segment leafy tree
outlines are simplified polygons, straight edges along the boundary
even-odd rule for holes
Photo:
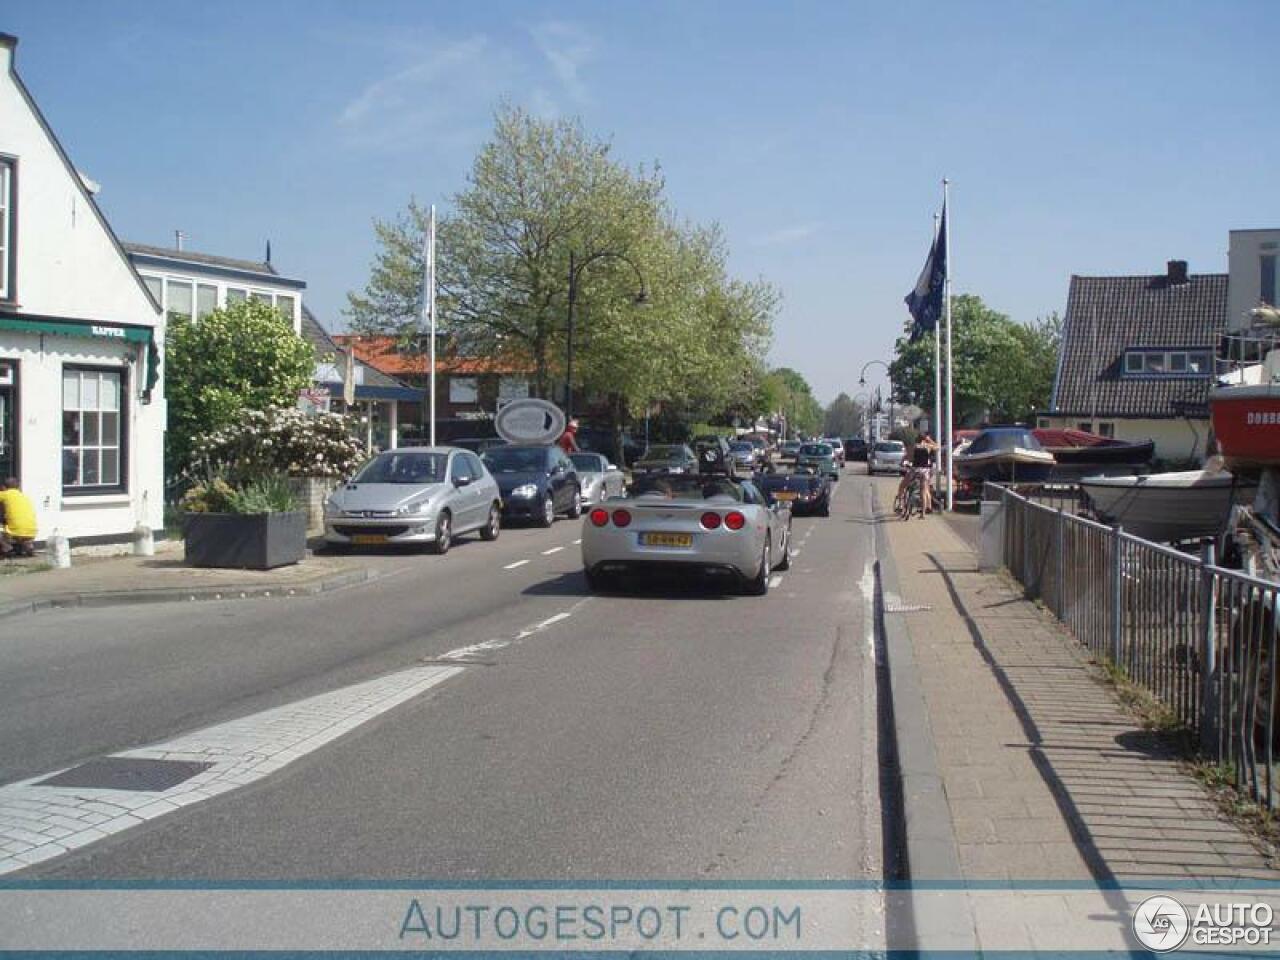
[[[1049,400],[1056,364],[1061,325],[1055,315],[1031,325],[1020,324],[986,306],[978,296],[962,294],[951,299],[954,330],[952,338],[953,372],[957,423],[1010,422],[1026,419],[1033,410],[1045,407]],[[928,334],[912,344],[906,336],[897,340],[895,361],[891,364],[895,398],[902,403],[913,403],[930,412],[934,405],[934,334]]]
[[[313,346],[295,332],[291,322],[271,306],[251,299],[221,308],[196,320],[172,319],[168,326],[166,352],[166,390],[168,401],[167,465],[170,477],[178,476],[190,463],[193,443],[199,435],[238,423],[244,411],[258,411],[295,404],[299,391],[311,384],[315,362]]]
[[[864,413],[860,405],[842,391],[827,408],[824,415],[823,430],[825,436],[844,437],[860,434],[863,427]]]
[[[818,432],[823,424],[824,411],[813,395],[809,384],[802,374],[792,368],[781,367],[769,372],[764,381],[762,398],[765,405],[759,412],[763,414],[780,414],[786,419],[789,431],[810,434]]]

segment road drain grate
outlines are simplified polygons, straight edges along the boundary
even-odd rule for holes
[[[931,605],[906,603],[901,601],[886,600],[884,604],[884,611],[890,613],[905,613],[926,612],[932,609]]]
[[[48,786],[157,792],[166,790],[210,768],[212,763],[131,758],[114,758],[109,757],[89,761],[38,783],[37,786]]]

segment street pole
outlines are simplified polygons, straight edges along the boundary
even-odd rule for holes
[[[572,419],[573,413],[573,367],[574,345],[574,315],[576,295],[576,278],[575,255],[571,249],[569,256],[569,273],[567,331],[566,378],[566,421]]]
[[[430,208],[428,231],[426,245],[426,269],[424,274],[423,307],[429,330],[429,345],[428,356],[429,366],[428,381],[429,403],[429,445],[434,447],[436,443],[437,410],[436,406],[436,209],[434,203]]]
[[[940,440],[942,436],[941,355],[941,340],[935,316],[934,332],[934,389],[935,397],[933,425],[933,432],[935,439]],[[934,248],[936,251],[937,237],[939,226],[939,216],[934,214]]]
[[[948,216],[949,180],[944,178],[943,183],[944,200],[943,210],[944,214],[943,225],[946,252],[944,293],[945,301],[946,333],[946,388],[947,400],[946,423],[946,508],[950,513],[954,508],[953,447],[954,399],[952,337],[951,278],[952,251],[949,236],[950,220]]]

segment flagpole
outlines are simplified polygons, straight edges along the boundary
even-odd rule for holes
[[[436,209],[433,203],[430,208],[426,256],[426,270],[424,278],[424,309],[428,316],[430,341],[429,346],[429,446],[436,446],[436,312]]]
[[[953,424],[955,419],[954,404],[952,333],[951,283],[951,268],[952,252],[949,237],[950,219],[948,215],[949,180],[944,178],[942,182],[944,199],[942,228],[944,232],[945,257],[944,268],[944,296],[946,331],[946,392],[947,398],[945,427],[946,461],[946,508],[950,513],[954,508]]]
[[[933,432],[935,440],[941,442],[942,432],[941,359],[941,338],[937,318],[935,318],[934,331],[934,395],[935,399],[933,423]],[[939,215],[934,214],[933,249],[936,250],[939,230]],[[935,482],[931,495],[936,494],[939,485]],[[941,456],[938,463],[941,465]]]

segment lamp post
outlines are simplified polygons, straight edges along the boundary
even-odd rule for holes
[[[577,261],[575,253],[571,250],[569,257],[566,372],[566,420],[571,419],[573,415],[573,371],[575,308],[579,275],[588,265],[601,259],[616,259],[627,263],[634,271],[639,283],[639,289],[634,298],[636,305],[647,302],[647,293],[643,275],[634,261],[624,254],[610,251],[601,251],[593,254],[581,261]]]
[[[892,433],[894,427],[893,404],[893,383],[891,367],[883,361],[876,360],[872,360],[863,365],[860,375],[859,385],[866,386],[865,374],[868,368],[876,364],[885,368],[889,385],[889,432]]]

